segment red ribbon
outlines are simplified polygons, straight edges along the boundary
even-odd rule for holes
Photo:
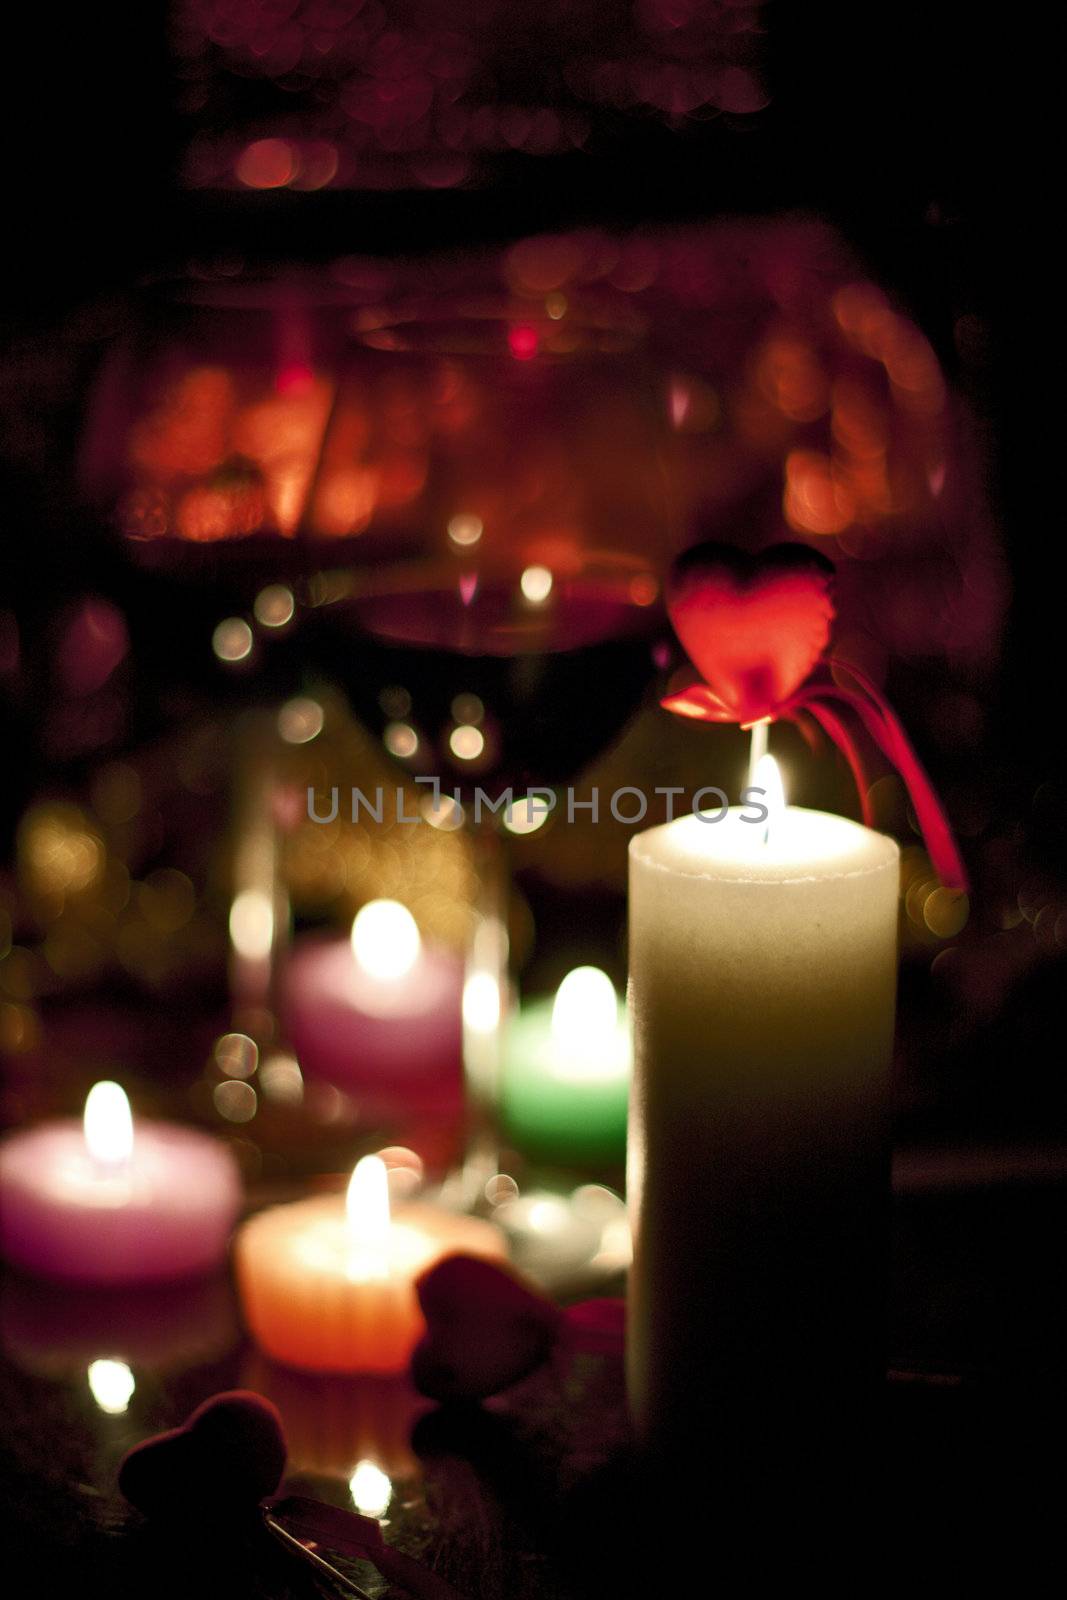
[[[834,674],[851,676],[856,686],[851,688],[830,674],[814,677],[767,714],[770,722],[782,718],[800,725],[805,712],[815,719],[846,758],[857,785],[865,824],[873,825],[868,779],[855,729],[848,723],[850,712],[898,772],[906,786],[933,867],[945,888],[967,891],[968,877],[949,822],[930,780],[893,709],[877,687],[853,664],[831,657],[826,662]],[[705,684],[697,684],[664,698],[660,704],[674,713],[699,720],[719,722],[736,722],[736,714]]]
[[[804,728],[806,717],[816,722],[845,755],[859,791],[864,821],[872,822],[861,736],[871,739],[904,780],[933,866],[945,887],[965,892],[968,877],[942,805],[896,714],[876,685],[854,664],[823,654],[834,612],[830,593],[833,568],[816,552],[802,545],[779,545],[754,558],[712,543],[688,551],[677,563],[668,586],[668,610],[676,632],[704,679],[660,701],[672,713],[697,720],[748,725],[785,718]]]

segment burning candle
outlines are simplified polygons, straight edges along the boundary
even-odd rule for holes
[[[888,1088],[893,1034],[898,903],[898,848],[891,840],[842,818],[784,805],[760,763],[769,816],[757,822],[751,807],[733,808],[721,822],[690,815],[634,837],[630,847],[631,1000],[635,1053],[628,1154],[628,1189],[634,1235],[628,1334],[629,1389],[637,1423],[645,1437],[742,1440],[758,1449],[788,1433],[800,1412],[823,1429],[884,1374],[882,1342],[888,1211]]]
[[[365,905],[355,917],[349,939],[304,938],[293,948],[284,979],[283,1005],[288,1033],[305,1075],[317,1076],[355,1093],[367,1115],[390,1114],[399,1105],[426,1111],[459,1106],[462,1078],[462,963],[449,952],[425,945],[410,911],[395,901],[379,900]]]
[[[169,1123],[133,1120],[127,1098],[119,1085],[105,1081],[94,1086],[87,1099],[83,1121],[61,1120],[7,1136],[0,1145],[0,1250],[14,1265],[36,1274],[89,1284],[106,1285],[174,1279],[210,1270],[224,1259],[241,1198],[239,1175],[230,1151],[208,1135]]]
[[[275,1361],[307,1371],[344,1372],[397,1372],[405,1368],[424,1327],[413,1283],[436,1260],[456,1252],[500,1259],[507,1253],[500,1233],[491,1223],[424,1205],[410,1204],[393,1220],[390,1214],[387,1170],[379,1157],[369,1156],[357,1163],[346,1194],[315,1197],[266,1210],[245,1223],[237,1235],[235,1259],[239,1292],[248,1327],[259,1346]]]
[[[632,1053],[625,1005],[616,993],[609,977],[597,968],[586,966],[574,969],[562,981],[554,999],[527,1003],[510,1023],[506,1034],[502,1091],[503,1122],[508,1133],[521,1148],[544,1158],[593,1162],[622,1161],[625,1148],[627,1108]]]

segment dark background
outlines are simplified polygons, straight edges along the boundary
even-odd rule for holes
[[[1057,595],[1045,580],[1053,519],[1044,457],[1056,458],[1042,388],[1058,317],[1052,272],[1049,148],[1054,93],[1051,40],[1034,14],[953,3],[787,4],[762,8],[770,106],[753,119],[722,118],[673,131],[650,117],[621,122],[572,156],[504,161],[484,188],[425,193],[253,193],[182,190],[175,179],[188,126],[176,112],[164,6],[19,7],[4,20],[4,336],[45,328],[91,296],[201,257],[236,251],[248,260],[300,253],[314,260],[347,248],[370,254],[437,248],[596,220],[605,223],[812,208],[837,224],[879,278],[903,298],[989,428],[994,474],[991,488],[1015,574],[1015,601],[1005,665],[1002,740],[1024,760],[1040,717],[1052,710]],[[981,351],[961,368],[952,330],[961,314],[979,318]]]
[[[50,332],[97,298],[200,257],[236,251],[246,259],[430,250],[594,221],[695,220],[722,214],[814,210],[836,225],[880,280],[908,305],[985,428],[993,503],[1015,585],[987,753],[1004,786],[1003,810],[1027,829],[1036,788],[1063,772],[1058,693],[1062,629],[1059,572],[1061,450],[1049,401],[1061,368],[1054,349],[1063,299],[1050,152],[1061,92],[1049,12],[913,0],[772,3],[763,8],[770,107],[742,125],[726,117],[673,133],[650,118],[621,124],[574,156],[501,164],[490,186],[437,193],[230,193],[183,190],[176,176],[188,128],[175,111],[164,7],[153,5],[67,7],[40,0],[3,17],[2,163],[5,234],[0,339],[47,349]],[[899,1528],[956,1482],[961,1505],[972,1492],[999,1493],[1003,1472],[1061,1446],[1048,1396],[1062,1385],[1062,1204],[1039,1190],[980,1198],[980,1214],[920,1195],[903,1226],[904,1288],[896,1351],[958,1370],[989,1365],[1010,1379],[1004,1410],[1021,1436],[992,1449],[988,1409],[947,1427],[936,1409],[916,1433],[909,1420],[898,1482],[906,1486]],[[1045,965],[984,1034],[980,1061],[948,1058],[957,1125],[1011,1138],[1014,1109],[1025,1134],[1054,1140],[1062,1108],[1062,961]],[[102,552],[84,529],[47,516],[51,485],[20,470],[0,503],[0,604],[75,590]],[[31,755],[8,762],[0,818],[6,834],[36,786]],[[45,1488],[14,1503],[22,1521],[57,1535],[70,1502]],[[1064,883],[1063,809],[1028,846],[1039,867]],[[977,319],[980,346],[961,357],[953,333],[961,316]],[[78,1434],[57,1470],[88,1478]],[[37,1435],[36,1387],[27,1389],[21,1432]],[[926,972],[915,978],[910,1015],[920,1015],[928,993]],[[961,1523],[973,1542],[982,1516],[969,1505]],[[32,413],[33,393],[8,397]],[[1025,1091],[1028,1069],[1045,1087]],[[174,1421],[188,1407],[169,1397]],[[76,394],[66,424],[77,429]]]

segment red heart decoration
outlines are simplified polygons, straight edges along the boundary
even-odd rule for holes
[[[562,1319],[559,1309],[508,1272],[490,1262],[456,1254],[435,1265],[417,1281],[417,1292],[428,1330],[412,1354],[412,1377],[420,1392],[439,1401],[483,1399],[519,1381],[547,1358],[557,1338]]]
[[[279,1413],[269,1401],[249,1391],[233,1391],[216,1395],[195,1410],[181,1427],[148,1439],[128,1452],[119,1469],[119,1487],[126,1499],[146,1516],[180,1516],[194,1510],[218,1519],[236,1510],[248,1510],[276,1490],[285,1470],[287,1448]]]
[[[780,544],[753,556],[710,541],[690,549],[675,563],[667,585],[667,609],[676,634],[705,682],[664,699],[663,706],[682,715],[745,725],[777,714],[777,708],[795,692],[812,671],[826,647],[835,612],[831,594],[833,564],[804,544]]]

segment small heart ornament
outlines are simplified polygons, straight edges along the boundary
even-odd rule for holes
[[[802,544],[779,544],[754,556],[717,543],[704,542],[687,551],[675,562],[667,583],[667,610],[678,639],[703,679],[665,697],[660,704],[677,715],[709,722],[735,723],[743,727],[783,718],[795,722],[809,737],[820,728],[842,751],[855,777],[865,823],[872,825],[869,778],[862,745],[871,741],[898,772],[905,783],[934,868],[945,887],[964,892],[969,880],[942,805],[898,717],[882,692],[853,662],[835,658],[827,651],[835,612],[832,590],[834,566],[816,550]]]
[[[774,715],[813,671],[827,645],[835,613],[832,595],[834,566],[818,552],[801,544],[780,544],[754,556],[717,543],[705,542],[687,551],[674,565],[667,586],[667,611],[677,636],[705,682],[664,701],[665,706],[679,714],[746,725]]]
[[[583,1302],[563,1310],[498,1264],[457,1254],[433,1266],[415,1285],[428,1328],[412,1357],[412,1378],[419,1391],[441,1402],[480,1401],[511,1387],[550,1360],[579,1353],[622,1358],[626,1304],[620,1300],[601,1299]]]
[[[119,1486],[125,1498],[146,1516],[154,1518],[187,1516],[191,1511],[219,1518],[252,1508],[277,1489],[285,1469],[287,1449],[279,1413],[269,1401],[249,1391],[230,1391],[215,1396],[195,1409],[183,1425],[134,1447],[126,1456],[119,1470]]]
[[[384,1543],[378,1521],[304,1496],[276,1494],[286,1468],[287,1446],[279,1413],[272,1403],[252,1391],[230,1391],[213,1396],[195,1410],[181,1427],[154,1437],[131,1449],[120,1465],[118,1479],[121,1492],[144,1516],[190,1532],[196,1527],[208,1528],[216,1540],[231,1527],[258,1515],[268,1532],[289,1550],[358,1600],[370,1600],[366,1590],[327,1561],[321,1552],[324,1546],[351,1558],[371,1562],[383,1576],[419,1600],[464,1600],[461,1595],[433,1571]]]
[[[421,1393],[439,1401],[483,1399],[519,1381],[546,1360],[556,1341],[562,1318],[560,1309],[495,1264],[458,1254],[436,1264],[417,1281],[416,1290],[428,1328],[414,1351],[411,1366],[413,1381]]]

